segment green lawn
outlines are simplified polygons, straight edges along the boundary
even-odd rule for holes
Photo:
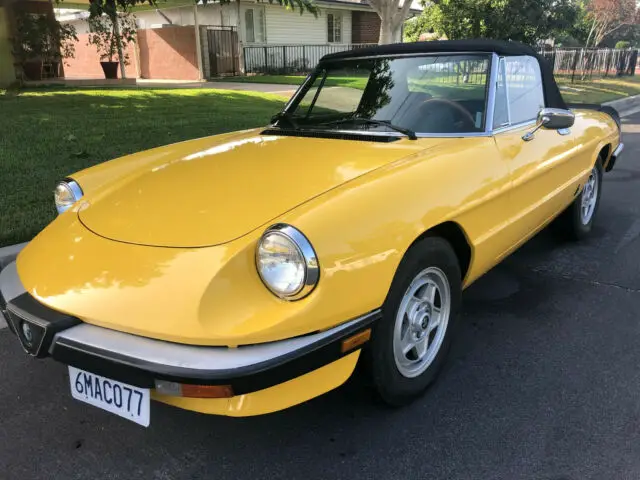
[[[0,246],[29,240],[55,217],[52,192],[56,181],[76,171],[122,155],[174,142],[263,125],[282,107],[286,99],[278,95],[207,89],[89,89],[53,88],[20,92],[0,92],[0,171],[3,184],[0,190]],[[640,77],[625,77],[570,84],[566,79],[560,79],[563,94],[568,102],[598,103],[626,96],[640,94]],[[237,78],[233,81],[261,81],[266,83],[299,84],[305,78],[301,76],[261,76]],[[342,78],[340,85],[362,89],[363,78]]]
[[[623,97],[640,94],[640,76],[633,77],[611,78],[583,82],[579,81],[572,83],[569,77],[557,77],[564,99],[570,103],[601,103]],[[307,77],[301,76],[267,75],[257,75],[245,77],[233,77],[222,79],[221,81],[299,85]],[[352,77],[333,81],[331,86],[348,86],[358,88],[362,86],[362,79]]]
[[[285,99],[281,96],[220,90],[194,89],[154,90],[130,89],[52,89],[40,91],[29,91],[16,95],[0,96],[0,170],[3,183],[0,189],[0,246],[29,240],[56,216],[52,193],[56,181],[80,169],[126,154],[174,142],[266,124],[283,106]]]
[[[612,77],[608,78],[582,82],[578,81],[571,83],[569,78],[558,78],[558,82],[560,86],[562,94],[566,102],[571,103],[602,103],[620,98],[636,95],[640,94],[640,76],[637,75],[632,77]]]

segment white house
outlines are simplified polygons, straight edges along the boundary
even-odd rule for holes
[[[247,72],[283,72],[306,71],[313,67],[324,54],[352,48],[359,45],[378,43],[380,20],[378,16],[366,2],[358,0],[318,0],[314,3],[320,8],[317,17],[307,12],[301,15],[298,11],[290,11],[276,4],[246,0],[223,5],[216,3],[196,6],[190,3],[161,9],[139,9],[135,13],[139,30],[148,30],[190,26],[197,27],[200,42],[195,41],[195,47],[200,52],[202,75],[208,77],[221,74],[236,73],[241,69]],[[80,35],[88,34],[87,11],[58,11],[58,18],[63,22],[73,24]]]

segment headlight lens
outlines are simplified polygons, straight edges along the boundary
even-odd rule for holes
[[[265,284],[275,295],[288,300],[296,300],[302,298],[310,293],[318,282],[319,276],[319,267],[316,255],[310,243],[300,231],[289,225],[279,224],[271,227],[267,230],[259,242],[256,254],[256,261],[258,273]]]
[[[67,210],[82,197],[83,193],[77,182],[71,180],[69,181],[62,181],[57,184],[54,193],[54,199],[57,210],[59,214]]]

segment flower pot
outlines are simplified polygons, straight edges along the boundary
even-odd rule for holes
[[[100,62],[106,79],[118,79],[118,73],[119,63],[117,62]]]
[[[22,64],[22,69],[24,77],[28,80],[37,81],[42,79],[42,60],[33,60],[31,61],[27,61]]]

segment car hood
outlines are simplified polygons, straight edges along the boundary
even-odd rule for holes
[[[375,169],[425,148],[422,142],[414,142],[404,139],[388,143],[316,138],[264,135],[257,130],[235,134],[189,141],[133,155],[126,161],[140,164],[93,192],[87,194],[80,208],[79,217],[83,224],[98,235],[114,240],[142,245],[176,247],[198,247],[222,244],[240,237],[314,197]]]

